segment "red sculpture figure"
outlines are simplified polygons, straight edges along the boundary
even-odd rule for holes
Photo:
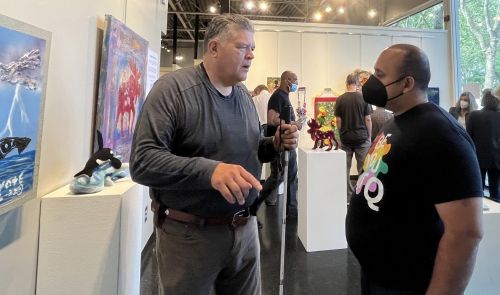
[[[128,78],[123,79],[121,85],[119,86],[117,110],[116,123],[120,128],[120,132],[121,136],[124,136],[125,129],[127,129],[127,136],[131,134],[133,130],[135,121],[137,99],[138,100],[141,93],[141,73],[133,61],[129,62],[130,74]],[[125,115],[127,115],[127,121],[125,121]]]
[[[335,142],[335,150],[338,150],[338,143],[335,137],[334,131],[333,130],[329,130],[325,132],[321,131],[320,128],[324,125],[319,125],[317,121],[314,119],[312,119],[307,122],[307,124],[310,128],[307,132],[311,134],[311,138],[315,143],[313,149],[317,149],[319,143],[320,146],[318,147],[323,148],[325,139],[329,141],[328,142],[329,148],[325,151],[330,151],[331,150],[333,146],[333,142]]]

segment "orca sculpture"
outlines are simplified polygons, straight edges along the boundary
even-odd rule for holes
[[[82,170],[73,176],[77,177],[84,174],[92,178],[93,171],[100,165],[107,161],[110,161],[112,166],[116,169],[120,168],[122,164],[120,160],[114,156],[113,151],[109,148],[103,148],[103,140],[101,132],[97,129],[97,137],[99,149],[90,157],[85,166],[83,170]]]

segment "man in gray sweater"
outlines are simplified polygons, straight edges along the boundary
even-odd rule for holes
[[[205,36],[205,52],[202,64],[165,75],[157,81],[148,96],[141,112],[135,131],[130,162],[130,169],[133,180],[149,187],[155,213],[157,249],[161,294],[208,294],[213,285],[218,294],[261,294],[259,253],[260,249],[255,216],[251,216],[248,209],[256,199],[261,188],[259,181],[262,162],[271,161],[280,149],[296,149],[298,133],[295,126],[284,124],[274,137],[263,138],[260,134],[260,126],[256,110],[246,89],[240,82],[245,80],[253,58],[254,42],[254,31],[249,19],[235,15],[222,15],[214,18],[207,28]]]

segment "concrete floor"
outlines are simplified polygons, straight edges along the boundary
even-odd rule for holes
[[[296,220],[291,220],[287,223],[284,294],[309,294],[320,295],[324,294],[349,295],[355,295],[360,294],[360,267],[356,259],[348,249],[307,253],[297,236],[297,227]],[[279,210],[281,206],[270,206],[262,205],[258,215],[260,221],[264,224],[264,228],[260,230],[262,277],[262,295],[278,294],[279,290],[281,235],[280,217]],[[143,252],[141,275],[141,295],[157,295],[157,282],[156,259],[154,248],[154,235]]]

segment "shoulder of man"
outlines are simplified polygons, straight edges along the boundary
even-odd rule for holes
[[[164,75],[158,79],[157,83],[165,87],[182,92],[194,86],[199,85],[203,83],[198,70],[195,65],[195,67],[191,67],[180,69],[170,73]]]

